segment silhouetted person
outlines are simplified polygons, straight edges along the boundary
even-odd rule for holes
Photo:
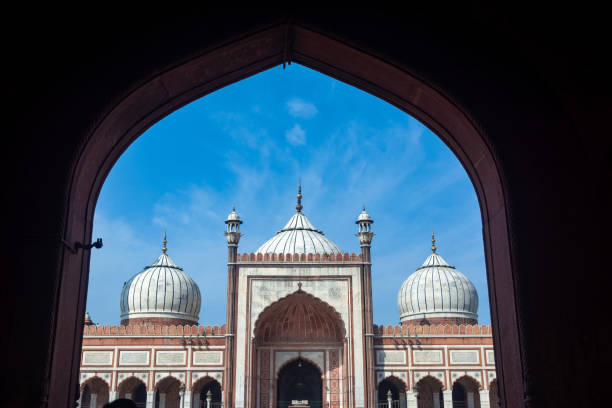
[[[104,405],[103,408],[137,408],[135,402],[129,399],[124,398],[120,398],[115,400]]]

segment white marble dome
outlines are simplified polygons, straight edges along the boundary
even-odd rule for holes
[[[405,280],[400,289],[398,296],[398,306],[401,322],[416,320],[432,319],[436,321],[457,319],[477,321],[478,297],[476,290],[473,284],[467,277],[450,265],[439,255],[435,251],[435,246],[434,251],[417,270]]]
[[[137,274],[124,284],[120,301],[122,323],[128,320],[139,321],[184,321],[197,323],[201,305],[201,296],[199,288],[192,278],[173,262],[171,258],[167,255],[164,246],[164,251],[152,265],[148,266],[141,272]]]
[[[289,253],[294,254],[341,254],[342,252],[332,241],[325,237],[322,231],[316,229],[299,209],[284,227],[258,249],[256,253],[269,254],[285,254]]]

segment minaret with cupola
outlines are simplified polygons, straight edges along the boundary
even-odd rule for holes
[[[376,382],[374,364],[375,352],[374,348],[372,292],[371,273],[371,259],[370,252],[372,239],[374,235],[372,228],[373,221],[366,210],[364,205],[357,219],[358,231],[356,235],[360,241],[362,260],[362,276],[364,300],[364,325],[365,331],[364,336],[365,352],[366,393],[368,400],[368,406],[375,406],[376,402]]]
[[[224,363],[224,369],[225,373],[224,378],[228,380],[226,384],[226,390],[225,407],[233,407],[234,385],[235,338],[237,322],[236,316],[238,289],[238,273],[236,263],[238,259],[238,244],[242,235],[240,231],[240,226],[243,222],[237,213],[234,205],[225,222],[226,226],[226,230],[224,234],[228,245],[228,267],[227,298],[226,325],[226,340],[225,344],[226,356]]]

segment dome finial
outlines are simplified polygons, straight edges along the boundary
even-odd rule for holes
[[[167,251],[167,245],[166,232],[165,230],[164,235],[163,246],[162,251],[165,255]]]
[[[301,180],[300,180],[298,189],[297,200],[296,210],[300,213],[303,207],[301,203],[302,196],[301,191]]]
[[[436,249],[435,242],[435,238],[434,231],[432,231],[432,241],[431,239],[432,244],[432,248],[431,248],[433,253],[435,253],[437,248]]]

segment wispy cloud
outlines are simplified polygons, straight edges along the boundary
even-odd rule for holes
[[[318,110],[316,106],[312,103],[303,100],[298,98],[293,98],[286,102],[287,109],[290,115],[297,118],[312,118],[318,114]]]
[[[154,204],[152,221],[153,225],[167,228],[171,226],[182,225],[189,225],[194,222],[198,222],[203,219],[214,220],[219,220],[222,215],[218,214],[214,207],[217,201],[217,194],[213,191],[205,189],[199,186],[190,186],[188,189],[165,194],[158,202]]]
[[[295,146],[302,145],[306,145],[306,133],[299,124],[295,124],[291,129],[287,130],[285,135],[287,140],[290,144]]]

